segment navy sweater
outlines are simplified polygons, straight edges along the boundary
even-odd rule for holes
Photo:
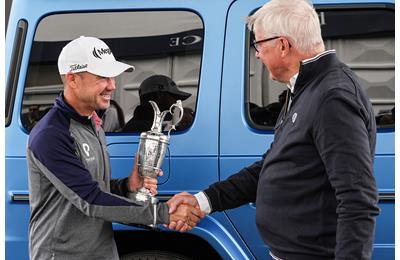
[[[367,259],[371,257],[375,223],[375,217],[379,214],[377,189],[373,173],[373,162],[376,137],[376,128],[374,115],[370,101],[354,73],[337,59],[334,51],[327,51],[310,60],[301,64],[300,71],[295,85],[289,112],[284,108],[278,119],[273,143],[261,160],[233,175],[226,180],[210,186],[205,192],[210,201],[213,212],[236,207],[249,202],[256,202],[256,224],[263,239],[274,255],[284,259]]]

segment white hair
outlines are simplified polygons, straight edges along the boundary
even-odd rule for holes
[[[312,54],[319,53],[325,50],[324,43],[322,39],[319,19],[317,14],[310,3],[306,0],[271,0],[258,10],[254,14],[247,18],[247,22],[249,30],[259,31],[264,33],[266,37],[284,36],[288,38],[297,50],[305,54]]]

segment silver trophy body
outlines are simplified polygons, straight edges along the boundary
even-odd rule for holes
[[[146,132],[142,132],[140,136],[140,141],[138,150],[139,152],[138,169],[140,176],[147,177],[156,178],[161,170],[161,167],[169,144],[170,136],[170,131],[175,129],[175,125],[182,119],[183,113],[182,103],[179,99],[176,103],[171,106],[169,110],[161,112],[155,102],[149,101],[153,108],[154,114],[153,124],[150,130]],[[162,134],[162,124],[165,117],[170,112],[174,118],[174,113],[179,113],[179,118],[173,125],[169,127],[168,135]],[[153,204],[157,203],[155,199],[146,188],[142,187],[136,195],[136,199],[140,201],[146,201],[151,200]]]

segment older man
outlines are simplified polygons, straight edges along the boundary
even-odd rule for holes
[[[199,206],[204,212],[209,213],[237,207],[245,203],[256,202],[256,223],[261,236],[270,249],[271,256],[275,259],[370,259],[374,235],[375,219],[379,212],[377,205],[378,199],[376,185],[373,173],[373,163],[376,135],[375,117],[369,100],[357,76],[344,64],[337,59],[334,50],[325,51],[317,13],[306,0],[271,0],[248,19],[248,27],[254,30],[255,36],[253,46],[256,50],[256,57],[261,60],[268,70],[271,78],[287,85],[290,92],[276,124],[274,141],[261,160],[243,169],[226,180],[213,184],[207,189],[193,196],[186,193],[177,195],[169,202],[171,213],[180,202]],[[183,223],[170,223],[170,227],[182,230],[186,228]]]

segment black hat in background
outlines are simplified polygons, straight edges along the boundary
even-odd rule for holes
[[[191,96],[191,94],[183,91],[179,90],[176,84],[173,80],[166,76],[162,75],[153,75],[146,79],[142,82],[139,88],[139,96],[144,96],[151,93],[160,92],[166,92],[171,94],[177,97],[177,99],[184,100],[185,100]]]

